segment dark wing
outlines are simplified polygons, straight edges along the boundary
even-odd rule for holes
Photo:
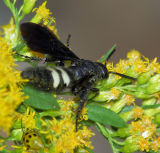
[[[25,22],[27,23],[22,23],[20,26],[20,30],[23,38],[27,45],[30,49],[41,53],[50,55],[54,60],[70,60],[79,59],[75,54],[60,41],[57,38],[54,33],[50,31],[47,27],[44,27],[39,24],[32,23],[30,22]]]

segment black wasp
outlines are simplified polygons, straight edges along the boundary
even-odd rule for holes
[[[48,28],[38,24],[29,22],[25,23],[22,23],[20,27],[21,32],[22,36],[28,47],[32,50],[48,55],[45,61],[47,62],[54,61],[58,61],[62,62],[66,60],[70,60],[72,64],[68,67],[61,66],[51,67],[47,67],[49,68],[43,67],[31,68],[27,69],[22,72],[22,78],[26,78],[30,80],[29,83],[35,86],[42,90],[49,91],[59,92],[66,88],[70,88],[72,93],[76,96],[80,98],[80,103],[77,111],[76,118],[76,131],[77,128],[79,116],[84,105],[90,92],[96,93],[94,94],[97,95],[99,90],[96,88],[94,86],[97,81],[108,78],[109,73],[113,73],[129,79],[135,80],[135,78],[114,72],[108,72],[106,65],[88,60],[81,59],[75,55],[72,51],[61,42],[57,38],[54,33],[51,32]]]

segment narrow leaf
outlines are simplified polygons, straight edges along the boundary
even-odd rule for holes
[[[53,93],[41,91],[33,88],[29,86],[25,86],[23,90],[24,94],[27,96],[29,96],[29,99],[25,100],[25,104],[26,104],[34,108],[42,110],[58,110],[59,108],[59,106],[57,102],[57,99],[53,97]]]
[[[154,104],[152,105],[143,105],[142,108],[145,109],[152,109],[160,107],[160,104]]]
[[[88,111],[87,110],[88,114],[88,117],[90,120],[104,124],[105,124],[116,127],[123,127],[127,126],[127,125],[123,119],[117,114],[109,109],[103,107],[97,104],[89,104],[87,105]]]
[[[106,61],[106,60],[112,53],[115,49],[116,48],[116,44],[114,44],[112,48],[100,59],[97,61],[101,63],[104,61]]]

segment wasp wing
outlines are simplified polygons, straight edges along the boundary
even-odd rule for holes
[[[70,60],[79,59],[71,50],[64,45],[61,41],[57,39],[56,35],[52,32],[46,27],[39,24],[32,23],[30,22],[25,22],[27,23],[22,23],[20,26],[20,30],[23,38],[27,45],[30,49],[41,53],[50,55],[54,60]]]

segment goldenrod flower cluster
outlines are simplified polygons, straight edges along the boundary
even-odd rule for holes
[[[23,81],[20,76],[20,72],[14,68],[18,67],[17,66],[14,62],[13,55],[11,48],[11,46],[6,43],[5,39],[1,38],[0,39],[0,55],[1,53],[0,60],[0,119],[0,130],[6,132],[8,135],[9,133],[11,128],[12,128],[15,117],[17,113],[16,110],[20,104],[24,101],[25,97],[23,96],[23,92],[21,92],[21,89]],[[2,143],[3,141],[4,140],[0,140]],[[2,146],[1,150],[3,148],[3,144]]]

